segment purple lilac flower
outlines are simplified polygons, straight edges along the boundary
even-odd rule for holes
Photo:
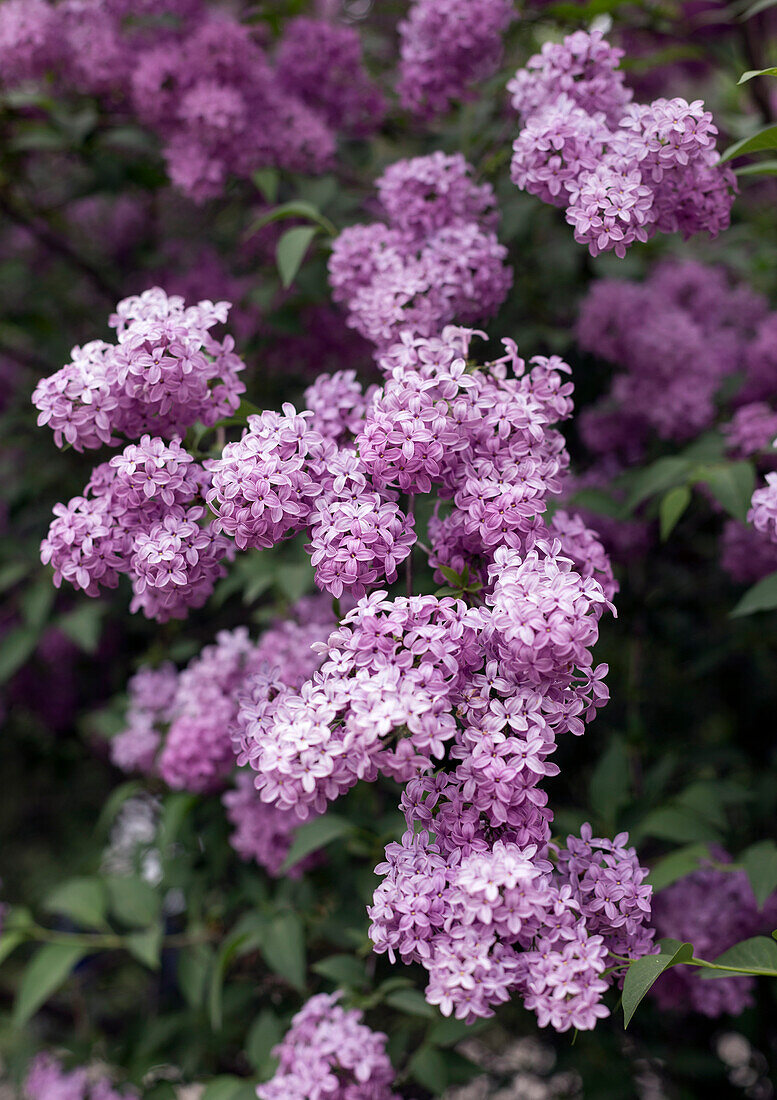
[[[491,76],[499,66],[502,55],[502,37],[514,17],[513,0],[413,0],[407,19],[399,23],[400,43],[400,62],[397,89],[402,105],[421,119],[430,119],[447,111],[453,101],[469,98],[477,84]]]
[[[257,1094],[260,1100],[399,1100],[391,1089],[394,1072],[385,1050],[387,1038],[383,1033],[373,1031],[362,1023],[362,1012],[355,1010],[347,1011],[337,1004],[340,994],[319,994],[310,998],[292,1020],[291,1027],[273,1053],[280,1061],[273,1079],[258,1087]]]
[[[118,1090],[113,1088],[108,1077],[88,1067],[79,1067],[68,1072],[64,1070],[61,1062],[49,1053],[39,1053],[30,1064],[23,1087],[24,1100],[133,1100],[137,1095],[134,1090]]]
[[[705,230],[713,237],[728,226],[736,181],[730,167],[722,166],[715,145],[717,129],[701,100],[658,99],[649,104],[634,104],[618,67],[623,53],[605,42],[600,31],[577,31],[560,43],[547,43],[508,84],[514,109],[522,115],[523,129],[514,143],[511,176],[518,187],[564,209],[577,241],[587,245],[592,256],[612,249],[621,259],[634,241],[646,241],[657,232],[679,232],[686,238]]]

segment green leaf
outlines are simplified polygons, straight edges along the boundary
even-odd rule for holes
[[[656,891],[663,889],[686,875],[691,873],[697,869],[701,861],[709,856],[709,846],[702,843],[693,843],[679,849],[658,860],[651,869],[645,881]]]
[[[266,168],[255,171],[252,175],[252,180],[267,203],[274,203],[277,197],[279,186],[279,175],[277,170],[272,168]]]
[[[214,962],[214,951],[206,944],[195,944],[178,952],[176,963],[176,974],[178,985],[188,1004],[193,1008],[198,1009],[202,1007],[204,1003],[208,977],[212,970]]]
[[[277,914],[267,925],[259,945],[263,956],[269,967],[298,990],[304,990],[306,969],[304,928],[300,917],[295,913]]]
[[[276,249],[276,260],[283,287],[288,288],[293,282],[311,243],[318,231],[317,227],[303,226],[288,229],[279,240]]]
[[[777,67],[771,67],[760,70],[751,70],[747,71],[742,75],[737,83],[741,85],[758,76],[777,76]],[[776,1],[774,0],[770,0],[770,4]]]
[[[725,162],[737,157],[770,149],[777,148],[777,125],[771,125],[746,138],[742,139],[734,143],[722,154],[721,162]]]
[[[342,954],[328,957],[313,965],[312,970],[342,987],[360,988],[367,983],[366,970],[363,962],[352,955]]]
[[[250,1026],[245,1043],[245,1052],[251,1064],[262,1079],[271,1074],[275,1067],[276,1061],[272,1054],[273,1048],[281,1041],[283,1034],[281,1024],[276,1014],[270,1008],[264,1008]]]
[[[736,176],[770,176],[777,175],[777,160],[772,159],[755,162],[755,163],[742,166],[734,170]]]
[[[158,843],[163,854],[177,839],[184,821],[198,801],[198,796],[187,791],[178,791],[166,795],[158,830]]]
[[[26,625],[40,630],[44,627],[55,598],[56,592],[49,577],[45,576],[39,581],[26,589],[20,601],[23,618]]]
[[[157,892],[146,882],[135,876],[113,876],[105,879],[108,892],[111,913],[121,923],[130,927],[145,927],[153,923],[159,916],[161,901]]]
[[[36,952],[23,974],[14,1006],[13,1019],[15,1027],[22,1027],[51,995],[64,983],[74,967],[87,953],[86,949],[79,945],[56,943],[47,943]]]
[[[446,1057],[440,1050],[428,1045],[423,1045],[415,1052],[408,1065],[408,1072],[415,1080],[434,1095],[438,1096],[447,1088],[448,1080]]]
[[[629,800],[630,775],[628,753],[622,737],[615,736],[597,764],[591,778],[589,789],[589,800],[591,808],[609,825],[614,825],[619,811]]]
[[[693,946],[689,943],[682,943],[672,953],[644,956],[631,964],[625,975],[622,996],[622,1004],[624,1016],[624,1028],[628,1026],[639,1004],[657,979],[668,968],[690,960],[693,956]]]
[[[751,846],[742,853],[740,860],[747,874],[759,908],[762,908],[766,900],[777,888],[777,844],[772,840],[764,840]]]
[[[630,490],[626,502],[626,510],[632,511],[647,499],[686,481],[693,465],[689,460],[678,457],[663,457],[637,473],[630,480]]]
[[[662,542],[667,539],[687,508],[691,500],[691,491],[686,484],[674,487],[666,492],[662,498],[659,507],[660,531]]]
[[[453,588],[457,590],[463,588],[464,580],[460,574],[450,567],[443,565],[438,565],[438,569]]]
[[[735,968],[742,967],[744,971],[749,973],[754,971],[769,976],[777,976],[777,942],[765,936],[757,936],[736,944],[714,960],[715,964]],[[731,976],[729,972],[704,969],[701,976],[706,979]]]
[[[53,890],[42,903],[45,911],[65,916],[81,927],[98,929],[107,927],[105,918],[107,898],[105,888],[102,881],[96,878],[75,878],[65,882]]]
[[[755,486],[755,470],[750,462],[742,461],[708,468],[698,480],[705,482],[720,505],[734,517],[742,522],[746,520]]]
[[[256,1086],[242,1078],[226,1075],[212,1079],[206,1086],[201,1096],[201,1100],[255,1100],[256,1094]]]
[[[160,963],[160,958],[163,934],[161,924],[155,924],[145,930],[131,933],[125,938],[125,945],[130,954],[143,964],[153,970],[159,969]]]
[[[22,667],[35,651],[40,635],[39,628],[32,626],[27,625],[16,627],[7,633],[0,643],[0,684],[5,683]]]
[[[777,608],[777,572],[764,577],[749,589],[741,598],[730,613],[730,617],[740,617],[758,612]]]
[[[9,957],[16,948],[28,939],[22,932],[5,931],[0,937],[0,965],[8,957]]]
[[[587,488],[574,492],[569,503],[574,507],[580,507],[600,515],[618,519],[623,519],[624,505],[616,500],[603,490],[592,488]]]
[[[213,961],[208,1001],[209,1014],[211,1025],[214,1030],[220,1030],[223,1019],[223,986],[224,976],[231,961],[237,954],[242,944],[249,938],[250,934],[249,930],[235,929],[224,939]]]
[[[649,812],[639,825],[639,834],[681,843],[715,841],[720,839],[718,830],[709,822],[689,808],[669,805]]]
[[[281,873],[284,873],[307,856],[335,840],[353,833],[355,828],[349,821],[331,813],[302,825],[298,828],[293,842],[281,869]]]
[[[429,1019],[435,1019],[438,1015],[437,1009],[426,1001],[422,993],[416,989],[410,988],[403,988],[391,992],[385,999],[386,1003],[400,1012]]]
[[[102,631],[102,620],[105,610],[105,606],[101,601],[91,600],[58,619],[56,625],[86,653],[93,654],[97,651]]]
[[[254,222],[247,232],[247,236],[251,236],[266,225],[291,218],[303,218],[315,223],[332,236],[337,236],[337,230],[331,221],[322,214],[314,204],[303,200],[298,200],[283,204],[261,216]]]

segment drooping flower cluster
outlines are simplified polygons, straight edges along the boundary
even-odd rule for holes
[[[340,995],[319,994],[310,998],[301,1011],[296,1014],[283,1040],[273,1052],[280,1062],[273,1079],[257,1088],[258,1100],[399,1100],[391,1087],[395,1074],[385,1050],[387,1038],[383,1033],[373,1031],[362,1022],[362,1013],[356,1010],[347,1011],[337,1004]]]
[[[118,332],[115,345],[98,340],[72,350],[72,362],[38,383],[32,401],[39,410],[38,424],[51,427],[58,447],[67,444],[79,450],[117,444],[120,438],[136,439],[147,432],[167,438],[182,434],[197,420],[209,426],[236,410],[245,388],[238,376],[244,368],[230,335],[216,341],[209,330],[228,319],[229,303],[204,301],[187,308],[182,297],[168,295],[157,287],[121,301],[108,323]]]
[[[55,517],[41,546],[42,561],[53,566],[56,587],[64,580],[93,597],[103,588],[115,588],[122,573],[129,576],[133,588],[132,611],[142,610],[146,617],[162,622],[172,618],[184,618],[190,609],[203,606],[218,579],[225,574],[224,562],[232,556],[234,548],[208,516],[203,497],[210,481],[207,471],[190,456],[177,439],[165,440],[144,435],[138,444],[129,444],[122,453],[95,468],[83,494],[53,508]]]
[[[179,673],[170,662],[155,669],[144,666],[129,682],[126,728],[111,740],[111,758],[122,770],[158,774],[171,788],[208,793],[223,787],[235,767],[234,743],[239,741],[238,713],[241,700],[269,682],[295,689],[316,671],[321,659],[311,646],[327,637],[335,622],[327,601],[318,597],[300,600],[289,617],[269,627],[256,643],[250,640],[246,627],[218,633],[214,644],[206,647]],[[243,859],[253,859],[272,874],[278,874],[292,841],[299,818],[262,802],[253,789],[253,775],[245,770],[237,775],[236,787],[222,796],[229,820],[236,830],[230,842]]]
[[[777,893],[771,895],[759,909],[746,873],[742,871],[726,871],[707,866],[684,877],[658,893],[654,901],[654,923],[657,935],[692,943],[697,957],[712,961],[738,942],[760,934],[769,934],[777,921]],[[678,966],[663,974],[652,988],[651,993],[663,1011],[672,1010],[683,1013],[697,1012],[713,1018],[725,1013],[737,1015],[752,1003],[755,979],[747,976],[719,977],[709,981],[702,978],[704,971]],[[718,862],[730,862],[730,856],[720,850],[713,852]]]
[[[68,1072],[56,1057],[42,1052],[34,1058],[30,1065],[24,1082],[23,1093],[24,1100],[134,1100],[137,1095],[134,1090],[118,1090],[113,1087],[109,1078],[90,1067],[80,1067]]]
[[[346,307],[349,325],[383,351],[406,329],[424,337],[438,333],[449,321],[467,325],[493,315],[504,299],[512,282],[512,272],[505,264],[506,250],[495,237],[495,199],[491,186],[475,184],[471,169],[460,153],[448,157],[441,152],[392,164],[377,182],[378,194],[388,222],[348,227],[335,240],[328,267],[334,300]]]
[[[400,60],[397,89],[403,106],[422,119],[430,119],[447,111],[453,101],[467,98],[478,84],[492,75],[498,67],[502,56],[502,37],[515,14],[513,0],[413,0],[407,18],[399,23],[400,45]]]
[[[623,52],[610,46],[597,30],[576,32],[559,43],[548,42],[508,84],[513,107],[522,117],[523,127],[513,146],[511,176],[515,185],[564,210],[578,242],[587,244],[592,256],[611,249],[621,258],[634,241],[645,241],[657,232],[680,232],[686,238],[705,231],[714,237],[728,226],[736,179],[728,166],[722,166],[715,145],[717,129],[701,100],[658,99],[649,104],[633,104],[619,65]]]

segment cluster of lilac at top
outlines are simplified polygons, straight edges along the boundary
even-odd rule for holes
[[[511,176],[517,186],[564,210],[578,242],[587,244],[593,256],[612,249],[621,258],[634,241],[645,241],[657,232],[680,232],[685,237],[705,231],[714,236],[728,227],[735,183],[730,167],[722,165],[715,144],[717,129],[700,99],[690,103],[680,98],[656,100],[649,104],[634,104],[619,67],[623,51],[610,46],[599,31],[578,31],[558,43],[547,43],[508,84],[513,106],[522,117],[523,127],[513,146]]]
[[[505,263],[507,252],[493,232],[498,219],[494,193],[489,184],[476,184],[471,169],[461,154],[447,156],[439,152],[392,164],[377,181],[378,196],[386,221],[346,228],[335,240],[329,263],[329,278],[334,300],[346,308],[348,324],[383,352],[407,329],[421,336],[435,335],[448,323],[471,324],[492,316],[503,301],[512,283],[512,271]]]
[[[386,1052],[387,1035],[372,1030],[362,1022],[362,1013],[356,1010],[346,1010],[337,1004],[338,995],[319,994],[310,998],[292,1020],[291,1025],[283,1040],[273,1051],[279,1062],[275,1075],[257,1089],[258,1100],[400,1100],[391,1087],[395,1074]]]
[[[400,55],[397,89],[402,106],[421,119],[428,120],[446,112],[454,101],[469,98],[478,84],[496,72],[502,57],[502,37],[515,15],[513,0],[413,0],[407,18],[399,23]]]
[[[691,262],[663,261],[643,283],[609,279],[596,281],[581,304],[577,329],[580,348],[618,367],[606,395],[585,409],[576,421],[579,434],[593,461],[576,487],[608,485],[625,469],[645,460],[657,438],[683,444],[713,426],[719,419],[727,453],[733,460],[752,460],[763,473],[773,470],[776,457],[771,445],[777,437],[777,313],[770,312],[766,300],[746,286],[733,284],[724,268]],[[728,518],[722,532],[721,565],[737,582],[750,583],[777,569],[777,550],[764,506],[771,491],[768,484],[754,498],[753,526]],[[598,516],[596,522],[609,547],[628,555],[630,542],[624,524]]]
[[[319,597],[301,599],[285,619],[270,626],[255,643],[250,639],[246,628],[222,632],[180,672],[171,664],[143,668],[129,681],[126,728],[111,739],[111,760],[125,771],[158,775],[172,788],[198,793],[222,791],[234,771],[236,760],[231,736],[236,732],[241,699],[247,706],[253,692],[272,681],[287,688],[297,688],[316,671],[321,659],[310,647],[326,639],[335,624],[329,600]],[[274,876],[279,873],[300,820],[296,816],[261,801],[254,792],[253,773],[244,768],[234,776],[234,786],[223,793],[223,803],[234,831],[230,844],[244,860],[253,860]],[[305,868],[299,864],[288,873],[299,874]]]
[[[357,30],[323,20],[300,18],[287,21],[273,58],[269,56],[257,28],[242,24],[225,10],[214,11],[204,0],[163,0],[153,3],[122,0],[66,0],[55,5],[44,0],[10,0],[0,6],[0,54],[3,82],[7,85],[54,76],[62,90],[104,97],[109,107],[127,107],[162,139],[171,182],[197,201],[220,195],[231,175],[245,178],[268,164],[292,171],[317,172],[333,163],[336,135],[364,136],[379,127],[386,107],[382,96],[363,69],[360,39]]]
[[[450,328],[438,340],[407,337],[380,360],[387,379],[358,424],[359,396],[350,377],[338,392],[329,378],[309,396],[317,411],[310,421],[290,415],[277,428],[269,458],[272,480],[254,473],[255,445],[224,455],[237,496],[224,494],[229,522],[238,512],[249,544],[262,545],[279,531],[280,517],[255,508],[255,484],[279,498],[276,451],[295,440],[302,464],[292,461],[286,525],[312,524],[299,510],[319,508],[314,490],[323,437],[314,424],[327,425],[330,441],[360,428],[327,462],[328,470],[345,468],[352,490],[357,469],[375,494],[397,489],[410,495],[434,491],[451,502],[429,530],[430,552],[438,565],[455,551],[484,587],[474,607],[449,596],[388,597],[382,590],[364,595],[327,640],[315,646],[322,666],[299,687],[285,687],[278,676],[253,679],[251,697],[242,701],[237,722],[238,761],[253,768],[262,800],[305,819],[362,780],[373,781],[381,774],[408,785],[402,800],[410,825],[401,844],[390,846],[371,914],[375,947],[429,968],[428,1000],[465,1019],[486,1015],[515,992],[553,1028],[590,1027],[608,1011],[600,1004],[610,952],[636,957],[652,949],[646,925],[650,896],[642,870],[622,837],[615,842],[571,839],[561,854],[550,846],[551,813],[540,781],[558,770],[549,759],[561,733],[580,734],[607,697],[604,666],[594,667],[591,650],[615,586],[601,544],[577,519],[562,512],[559,526],[542,521],[548,495],[559,491],[568,459],[554,422],[571,412],[570,389],[561,360],[536,359],[529,372],[509,340],[504,358],[479,368],[467,363],[472,332]],[[351,520],[340,544],[354,557],[351,592],[361,594],[360,569],[375,566],[371,538]]]
[[[769,934],[777,922],[777,892],[773,893],[760,908],[756,901],[746,871],[721,869],[705,862],[702,868],[682,878],[657,894],[653,906],[654,925],[657,935],[693,943],[695,956],[712,961],[738,942],[762,934]],[[704,980],[701,971],[686,967],[677,967],[665,972],[650,990],[662,1010],[701,1013],[712,1018],[725,1014],[737,1015],[753,1003],[755,979],[747,976],[719,977],[712,981]],[[732,862],[728,854],[717,848],[711,853],[718,864]]]
[[[23,1100],[138,1100],[135,1090],[116,1090],[108,1077],[87,1067],[79,1067],[67,1072],[60,1061],[52,1055],[41,1053],[35,1057],[30,1065],[23,1087]]]

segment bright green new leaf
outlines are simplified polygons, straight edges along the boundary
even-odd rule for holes
[[[23,975],[14,1006],[13,1019],[15,1026],[22,1027],[51,995],[64,983],[74,967],[87,953],[83,946],[59,943],[47,943],[40,948],[32,958]]]
[[[624,1027],[627,1027],[641,1001],[661,974],[670,967],[689,961],[693,956],[693,946],[689,943],[681,943],[673,952],[644,956],[631,964],[625,976],[622,995],[622,1004],[624,1016]]]
[[[760,70],[750,70],[745,72],[739,79],[738,84],[741,85],[758,76],[777,76],[777,67],[771,67]]]
[[[766,150],[777,148],[777,125],[771,125],[754,134],[734,143],[722,154],[721,161],[725,162],[741,156]]]

